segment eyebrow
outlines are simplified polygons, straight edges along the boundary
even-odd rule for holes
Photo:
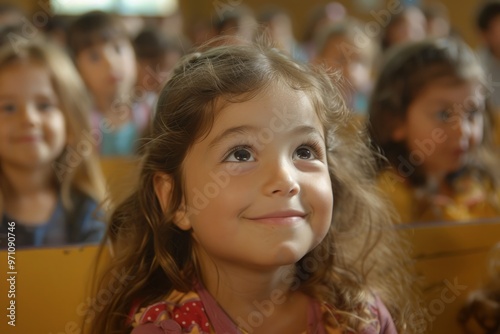
[[[256,134],[264,128],[253,126],[247,125],[243,125],[227,129],[217,136],[209,143],[208,147],[212,148],[216,146],[223,140],[227,138],[242,135]],[[305,125],[301,125],[294,128],[289,132],[295,135],[312,135],[320,137],[324,141],[324,137],[318,129],[312,126]]]

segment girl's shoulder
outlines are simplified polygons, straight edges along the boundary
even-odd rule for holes
[[[199,296],[196,292],[192,292],[183,293],[175,290],[164,300],[153,304],[133,311],[132,322],[134,329],[131,333],[136,334],[190,333],[195,334],[210,333],[210,327],[204,306]]]

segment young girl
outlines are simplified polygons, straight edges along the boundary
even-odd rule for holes
[[[347,97],[347,102],[350,109],[359,114],[366,115],[367,111],[367,100],[372,87],[371,68],[375,53],[375,45],[368,40],[362,44],[358,43],[356,31],[360,31],[361,24],[357,21],[353,19],[346,19],[338,23],[327,26],[318,32],[317,41],[316,56],[314,62],[323,64],[334,69],[341,71],[342,75],[346,80],[349,86],[350,91]]]
[[[92,11],[79,17],[71,24],[68,34],[68,47],[72,54],[78,69],[88,89],[93,100],[92,127],[102,135],[99,141],[99,151],[102,156],[124,156],[134,154],[137,147],[137,142],[143,132],[148,129],[150,118],[150,109],[146,102],[146,91],[141,88],[133,90],[136,79],[136,60],[133,48],[122,22],[116,17],[106,13],[97,11]]]
[[[104,183],[97,164],[86,112],[86,94],[80,78],[69,58],[63,51],[45,42],[28,42],[14,46],[7,43],[0,51],[0,211],[2,215],[0,247],[7,247],[8,231],[15,236],[15,247],[53,245],[100,241],[106,228],[95,212],[104,190]]]
[[[433,40],[408,44],[393,51],[386,60],[375,87],[369,107],[371,132],[373,143],[381,148],[391,165],[392,171],[382,170],[380,178],[382,187],[395,203],[403,222],[438,220],[466,220],[481,217],[497,216],[500,212],[498,192],[498,163],[489,146],[489,133],[484,132],[489,124],[485,110],[485,99],[489,92],[485,85],[484,75],[472,51],[462,41],[450,40]]]
[[[329,76],[304,64],[297,64],[275,48],[243,44],[220,46],[185,57],[161,92],[150,141],[146,144],[139,188],[112,213],[108,234],[113,244],[115,255],[97,291],[113,286],[107,301],[88,316],[92,333],[264,333],[392,333],[411,326],[408,287],[411,283],[404,273],[404,260],[394,253],[403,254],[391,226],[390,212],[378,196],[368,148],[352,129],[352,116]]]

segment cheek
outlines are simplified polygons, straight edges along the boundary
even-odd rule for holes
[[[52,116],[48,123],[49,132],[51,139],[55,144],[65,146],[67,141],[67,133],[66,122],[62,112],[59,111],[57,114],[52,115]]]
[[[484,126],[482,121],[474,125],[471,132],[471,146],[475,146],[480,144],[483,140],[483,128]]]
[[[0,151],[4,150],[9,148],[9,127],[7,122],[3,122],[3,124],[0,120]]]
[[[311,185],[313,188],[314,197],[309,199],[311,205],[313,206],[322,227],[328,229],[331,222],[334,202],[334,191],[332,191],[330,176],[326,175],[322,178],[315,178],[316,182]]]

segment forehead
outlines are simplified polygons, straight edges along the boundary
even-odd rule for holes
[[[233,102],[225,100],[220,100],[216,105],[215,120],[212,131],[216,131],[225,128],[245,124],[260,128],[269,128],[271,131],[273,127],[290,127],[307,124],[316,127],[321,130],[323,128],[317,111],[308,92],[293,89],[275,84],[263,89],[254,96],[239,102]]]
[[[30,78],[36,77],[38,81],[43,80],[51,80],[51,74],[47,66],[39,61],[31,59],[25,58],[27,59],[16,59],[9,62],[0,67],[0,77],[9,76],[9,81],[0,80],[1,87],[10,87],[13,82],[27,81],[29,77]],[[28,83],[32,83],[30,79]]]
[[[478,80],[461,80],[457,78],[443,78],[430,83],[423,87],[416,98],[423,98],[441,100],[445,101],[450,100],[454,102],[458,102],[472,99],[480,101],[484,101],[485,97],[480,94],[482,85]]]

